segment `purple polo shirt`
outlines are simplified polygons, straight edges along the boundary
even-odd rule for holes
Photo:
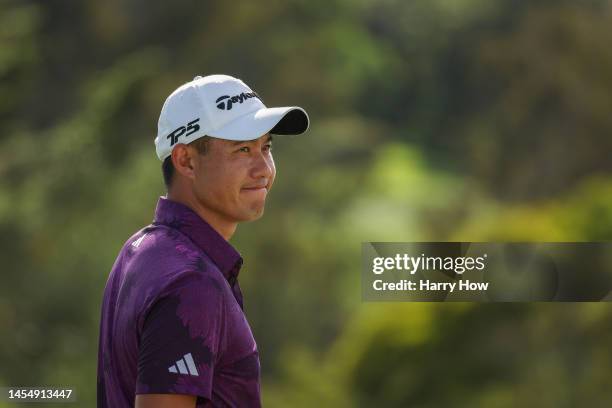
[[[242,309],[242,296],[237,279],[242,260],[238,252],[208,224],[189,208],[179,203],[161,197],[157,205],[154,222],[138,232],[125,243],[110,273],[104,293],[101,316],[98,361],[98,407],[122,408],[134,406],[136,394],[161,393],[197,395],[197,407],[260,407],[260,367],[257,347],[250,328]]]

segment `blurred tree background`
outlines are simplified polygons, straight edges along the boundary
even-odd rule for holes
[[[241,275],[247,314],[259,345],[263,374],[263,397],[265,406],[506,407],[600,407],[612,405],[612,310],[608,304],[423,304],[361,303],[360,296],[360,242],[365,241],[606,241],[612,237],[612,0],[530,0],[460,0],[194,1],[155,2],[140,0],[36,1],[0,0],[0,235],[2,271],[0,290],[0,386],[74,386],[82,407],[95,405],[97,338],[103,287],[118,250],[132,233],[152,220],[156,199],[165,192],[153,144],[161,103],[174,88],[198,75],[225,73],[241,78],[263,96],[267,106],[300,105],[309,111],[313,126],[306,137],[277,138],[275,145],[278,176],[263,220],[240,227],[233,242],[246,259]]]

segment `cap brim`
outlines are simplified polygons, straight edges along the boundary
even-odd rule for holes
[[[303,133],[309,128],[309,119],[307,114],[301,107],[277,107],[275,108],[264,108],[246,114],[237,118],[221,128],[217,130],[208,133],[209,136],[222,139],[238,141],[254,140],[268,133],[283,135],[295,135]]]

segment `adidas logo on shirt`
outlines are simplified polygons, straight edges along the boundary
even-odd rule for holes
[[[133,247],[138,248],[139,246],[143,240],[147,235],[147,233],[146,233],[143,235],[138,239],[131,244]]]
[[[174,364],[168,368],[168,371],[172,373],[189,374],[193,376],[200,376],[197,370],[193,359],[191,353],[186,354]]]

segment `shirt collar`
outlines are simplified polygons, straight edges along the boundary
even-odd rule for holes
[[[191,209],[185,205],[171,200],[165,197],[160,197],[158,201],[155,213],[154,223],[163,224],[176,229],[186,235],[202,250],[206,253],[230,282],[236,280],[243,261],[238,251],[204,220],[196,213]]]

